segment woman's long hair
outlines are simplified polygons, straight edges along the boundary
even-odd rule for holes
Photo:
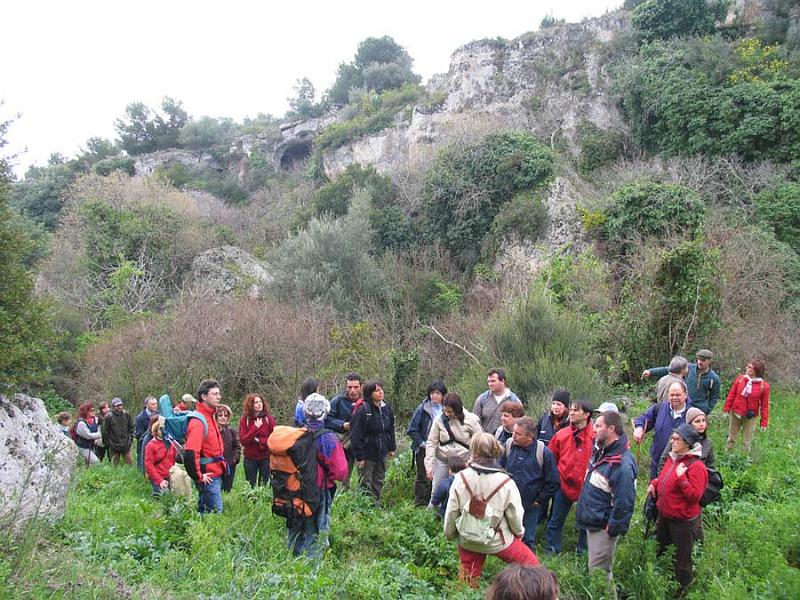
[[[258,415],[254,407],[254,402],[256,398],[261,398],[263,405],[262,415],[267,416],[271,415],[271,409],[269,403],[263,395],[256,393],[248,393],[244,400],[243,407],[243,416],[248,419],[254,419],[258,417]]]
[[[452,409],[455,414],[453,417],[463,424],[464,422],[464,411],[462,402],[460,396],[454,392],[448,392],[443,401],[443,407],[448,407]]]
[[[319,381],[311,376],[302,382],[300,389],[300,399],[303,401],[310,395],[317,392],[319,385]]]
[[[77,419],[81,419],[86,420],[88,417],[90,410],[94,409],[94,404],[91,402],[85,402],[80,405],[78,409]]]

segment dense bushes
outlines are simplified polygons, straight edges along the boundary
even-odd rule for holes
[[[482,144],[474,145],[450,146],[441,151],[427,173],[424,190],[424,210],[431,231],[437,232],[444,245],[453,252],[464,266],[470,267],[477,262],[482,243],[501,207],[521,191],[535,191],[548,181],[553,172],[553,160],[550,151],[528,134],[519,132],[507,132],[489,135]]]
[[[705,212],[705,206],[701,198],[690,189],[680,186],[647,182],[641,182],[628,185],[616,191],[613,196],[611,205],[606,212],[606,218],[601,228],[612,255],[624,255],[629,252],[631,244],[634,240],[650,237],[664,238],[668,237],[681,238],[692,238],[702,223]]]
[[[637,29],[644,40],[663,39],[678,36],[709,33],[713,31],[715,18],[725,2],[716,2],[718,6],[715,12],[709,5],[708,0],[646,0],[634,8],[632,18],[632,26]]]
[[[793,77],[787,63],[776,59],[773,52],[751,40],[731,46],[719,37],[654,43],[645,46],[618,71],[616,83],[623,109],[636,141],[647,149],[674,154],[738,154],[747,160],[768,159],[793,162],[800,153],[800,80]]]
[[[381,272],[372,255],[374,234],[368,218],[370,200],[368,192],[362,190],[356,193],[352,200],[348,214],[338,219],[326,217],[311,220],[306,229],[287,239],[270,259],[275,273],[274,290],[279,297],[296,300],[323,303],[344,312],[351,312],[357,309],[361,302],[378,299],[385,293]]]
[[[78,181],[71,189],[62,223],[53,238],[53,247],[59,251],[52,253],[43,267],[43,287],[64,302],[79,309],[91,327],[100,327],[121,322],[138,313],[159,309],[179,286],[194,256],[217,242],[216,235],[209,232],[199,219],[192,199],[158,180],[132,179],[119,173],[106,177],[88,176]]]
[[[800,185],[793,183],[788,183],[777,188],[764,190],[756,198],[755,207],[758,220],[774,231],[776,238],[792,247],[796,252],[800,253]]]

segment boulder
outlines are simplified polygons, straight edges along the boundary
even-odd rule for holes
[[[50,419],[42,401],[23,394],[16,394],[13,401],[0,394],[0,524],[18,527],[33,517],[56,519],[63,515],[66,505],[66,497],[71,477],[78,464],[78,451],[74,442],[63,434]]]
[[[244,295],[250,298],[258,298],[263,295],[266,287],[272,282],[273,278],[263,263],[242,249],[232,246],[222,246],[208,250],[195,257],[188,277],[190,282],[193,286],[203,288],[219,295]]]

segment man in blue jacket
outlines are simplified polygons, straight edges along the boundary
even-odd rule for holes
[[[587,530],[588,566],[606,571],[611,581],[614,553],[618,537],[627,532],[634,511],[635,499],[635,483],[638,469],[634,458],[628,447],[628,440],[624,433],[622,419],[618,413],[610,411],[601,414],[594,423],[596,449],[590,462],[577,507],[576,520],[578,527]]]
[[[696,354],[696,363],[688,364],[688,371],[685,379],[692,406],[701,410],[708,415],[719,401],[721,381],[717,373],[712,369],[713,353],[707,349],[701,349]],[[645,370],[641,378],[662,377],[668,373],[668,367],[659,367]]]
[[[655,479],[659,472],[658,467],[661,455],[675,429],[686,422],[686,412],[692,404],[688,400],[688,396],[685,382],[677,381],[671,384],[668,391],[668,397],[666,401],[653,404],[647,411],[634,420],[635,427],[633,437],[635,443],[641,444],[647,431],[655,430],[655,436],[651,448],[650,480]]]
[[[507,453],[500,459],[500,465],[506,469],[513,479],[519,490],[524,511],[523,520],[524,531],[523,542],[532,549],[535,542],[539,512],[546,503],[560,489],[560,480],[556,462],[553,454],[541,441],[536,439],[537,425],[531,417],[524,416],[516,420],[512,437],[506,444]]]
[[[334,397],[331,401],[330,412],[324,421],[324,427],[336,433],[338,438],[344,449],[348,467],[348,474],[343,484],[343,489],[348,489],[354,463],[354,458],[351,446],[351,422],[353,414],[353,406],[362,396],[362,381],[360,375],[350,372],[345,377],[345,391]]]

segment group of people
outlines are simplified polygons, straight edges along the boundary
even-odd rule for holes
[[[475,586],[488,554],[518,565],[514,578],[540,573],[535,548],[538,526],[543,525],[545,553],[561,553],[563,528],[572,506],[576,504],[577,552],[587,554],[589,567],[605,570],[611,583],[616,541],[628,530],[633,513],[638,466],[617,405],[605,401],[597,410],[585,399],[572,399],[568,390],[555,390],[548,411],[536,420],[526,415],[523,403],[509,388],[502,368],[487,373],[487,390],[478,396],[469,412],[458,394],[448,390],[442,381],[433,381],[407,426],[416,474],[414,493],[416,504],[439,512],[446,537],[458,543],[461,578]],[[59,415],[59,423],[75,440],[87,465],[99,462],[107,455],[113,464],[130,463],[133,440],[155,494],[171,489],[171,470],[179,462],[199,492],[199,512],[222,512],[222,492],[231,490],[237,465],[243,454],[245,477],[253,488],[270,482],[270,437],[277,425],[264,395],[247,394],[237,429],[229,426],[234,413],[223,401],[218,381],[204,380],[197,389],[197,400],[188,393],[174,409],[196,411],[204,419],[188,419],[184,446],[164,442],[164,421],[154,397],[147,397],[143,410],[133,419],[119,397],[101,406],[99,416],[91,403],[82,404],[71,428],[68,415]],[[715,462],[706,419],[720,397],[720,379],[711,367],[713,354],[701,349],[694,364],[676,356],[668,367],[648,368],[641,377],[659,377],[656,402],[634,421],[633,444],[641,444],[648,431],[654,431],[647,493],[657,505],[656,535],[660,554],[669,545],[675,545],[674,573],[682,591],[692,582],[692,547],[702,537],[701,504]],[[311,377],[302,384],[294,415],[294,425],[311,430],[316,447],[319,506],[314,513],[287,520],[288,541],[295,554],[319,556],[327,545],[331,506],[338,482],[349,488],[352,471],[357,470],[359,485],[379,506],[389,460],[396,454],[395,417],[379,380],[363,381],[357,373],[346,374],[344,390],[329,401],[318,392],[319,382]],[[722,411],[731,414],[727,448],[731,449],[741,429],[746,451],[750,450],[756,418],[766,429],[769,411],[769,386],[763,378],[764,362],[752,359],[730,388]]]

